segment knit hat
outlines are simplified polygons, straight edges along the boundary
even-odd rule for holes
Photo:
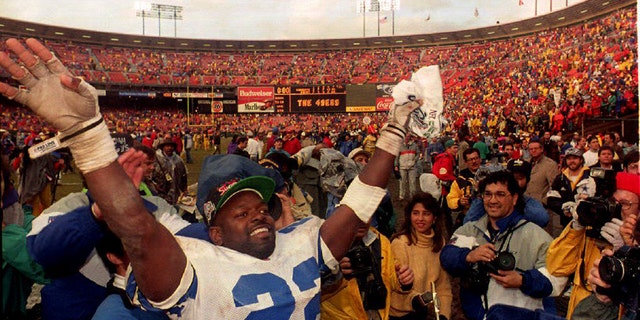
[[[636,195],[640,196],[640,175],[632,174],[624,172],[619,172],[616,176],[616,190],[626,190],[636,194]]]

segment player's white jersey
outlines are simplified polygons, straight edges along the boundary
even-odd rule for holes
[[[154,307],[167,310],[171,318],[176,319],[318,319],[320,300],[320,268],[324,264],[323,255],[327,261],[335,261],[320,240],[319,231],[322,220],[316,217],[311,217],[299,221],[277,232],[275,250],[268,259],[263,260],[223,247],[195,239],[177,237],[188,259],[188,264],[179,287],[173,295],[164,302],[152,303]],[[145,307],[149,307],[149,302],[135,292],[135,281],[131,276],[126,290],[134,299]]]

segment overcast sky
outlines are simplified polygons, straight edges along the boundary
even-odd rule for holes
[[[153,0],[145,2],[183,6],[183,20],[174,21],[154,18],[144,18],[145,35],[156,36],[207,39],[260,40],[324,39],[337,38],[357,38],[363,36],[363,14],[357,12],[358,0]],[[585,0],[521,0],[524,5],[519,5],[519,0],[397,0],[401,2],[394,19],[391,11],[380,11],[380,36],[420,34],[471,29],[516,21],[535,16],[535,2],[538,3],[538,16],[550,13],[550,3],[554,12]],[[82,29],[129,34],[143,34],[143,19],[136,16],[136,0],[0,0],[0,16],[13,19]],[[365,37],[378,37],[378,14],[369,12],[364,15]]]

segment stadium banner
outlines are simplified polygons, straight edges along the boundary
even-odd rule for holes
[[[376,111],[389,111],[394,101],[392,96],[392,92],[395,85],[387,84],[378,84],[376,87]]]
[[[347,94],[346,98],[346,112],[376,112],[376,93],[377,87],[373,84],[362,84],[360,85],[347,85],[346,90]]]
[[[146,92],[126,91],[119,91],[118,94],[119,96],[134,97],[142,97],[155,98],[156,96],[156,92]]]
[[[237,113],[274,113],[275,110],[274,105],[274,87],[237,87]]]
[[[325,112],[329,113],[336,112],[345,112],[346,108],[346,87],[343,85],[320,85],[318,86],[302,86],[280,87],[276,87],[276,95],[275,99],[276,109],[284,112],[297,113],[304,113]]]
[[[211,93],[213,92],[171,92],[171,97],[174,98],[223,98],[223,93],[219,92]],[[166,93],[165,96],[167,96]]]

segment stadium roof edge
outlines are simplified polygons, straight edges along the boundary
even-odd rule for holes
[[[174,38],[110,33],[68,28],[21,21],[0,17],[0,33],[4,36],[31,37],[47,39],[70,40],[74,42],[115,46],[152,48],[167,50],[189,51],[276,52],[322,51],[327,50],[385,48],[406,48],[432,46],[442,46],[473,43],[510,38],[574,24],[605,15],[616,10],[638,4],[636,0],[611,1],[607,0],[589,0],[558,11],[513,23],[503,24],[497,22],[495,26],[460,31],[387,37],[377,37],[338,39],[298,40],[280,40],[266,41],[198,39]]]

